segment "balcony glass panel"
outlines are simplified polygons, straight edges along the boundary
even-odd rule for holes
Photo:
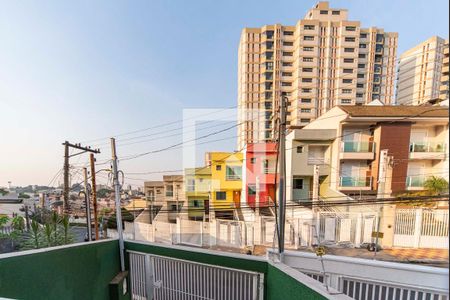
[[[374,147],[373,146],[374,143],[372,142],[360,142],[346,141],[342,143],[342,151],[345,152],[360,152],[358,153],[365,152],[373,152]]]
[[[408,176],[406,182],[406,186],[409,187],[424,187],[424,182],[425,184],[426,179],[424,176],[420,176],[420,175],[418,176]]]
[[[371,177],[351,177],[345,176],[347,177],[340,177],[340,186],[343,187],[370,187],[371,185]]]
[[[443,143],[425,142],[415,142],[410,144],[410,152],[444,152],[445,148],[445,146]]]

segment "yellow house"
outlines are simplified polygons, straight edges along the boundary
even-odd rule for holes
[[[206,164],[211,166],[211,198],[213,208],[216,212],[216,216],[220,216],[221,213],[226,214],[232,213],[234,208],[239,208],[240,206],[242,183],[243,154],[238,152],[235,153],[231,152],[211,152],[206,154]]]
[[[211,183],[211,169],[208,165],[208,167],[194,168],[189,168],[185,170],[185,182],[186,198],[188,201],[188,215],[189,219],[197,220],[198,219],[202,220],[205,215],[209,215],[209,202]]]

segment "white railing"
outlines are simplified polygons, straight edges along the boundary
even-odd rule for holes
[[[132,251],[128,251],[130,262],[130,271],[131,291],[132,299],[152,299],[156,300],[169,299],[209,299],[226,300],[230,299],[237,300],[260,300],[264,299],[264,274],[260,273],[229,268],[166,257]]]
[[[364,259],[359,258],[328,255],[323,256],[323,267],[317,257],[314,253],[309,253],[294,251],[285,251],[285,263],[289,266],[302,272],[322,282],[326,281],[329,286],[338,290],[346,295],[355,299],[365,300],[374,299],[405,299],[409,300],[424,299],[448,299],[448,279],[449,273],[448,269],[413,265]],[[325,276],[322,275],[325,268]]]

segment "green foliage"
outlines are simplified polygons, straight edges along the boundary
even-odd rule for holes
[[[9,193],[8,192],[6,189],[2,188],[0,188],[0,195],[3,196]]]
[[[20,216],[17,216],[13,218],[11,224],[12,222],[12,226],[15,231],[23,232],[25,228],[25,223],[24,218]]]
[[[123,208],[121,210],[122,220],[123,222],[127,221],[128,222],[132,222],[134,221],[134,217],[132,213],[127,210]],[[116,215],[115,213],[109,217],[106,224],[107,228],[114,229],[118,228],[117,227],[116,222]]]
[[[18,198],[27,199],[31,198],[30,197],[30,196],[24,193],[20,193],[18,196]]]
[[[7,224],[9,220],[9,217],[5,215],[0,215],[0,228],[1,228]]]
[[[448,193],[449,188],[449,184],[445,178],[437,176],[431,176],[425,181],[424,186],[427,191],[432,195],[437,195],[445,193]]]
[[[112,193],[112,190],[104,188],[100,188],[102,189],[97,190],[97,197],[101,198],[105,198],[106,197],[111,193]]]

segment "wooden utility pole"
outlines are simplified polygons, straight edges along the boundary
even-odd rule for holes
[[[92,187],[91,187],[93,203],[94,215],[94,217],[95,239],[98,240],[99,238],[98,217],[97,200],[96,191],[96,178],[95,165],[95,161],[94,154],[90,152],[90,157],[91,177]]]
[[[90,191],[91,189],[89,188],[88,179],[87,168],[83,168],[84,177],[84,181],[85,191],[84,191],[86,210],[86,215],[87,229],[88,241],[92,241],[92,235],[91,228],[92,224],[91,219],[90,198]]]
[[[286,133],[286,115],[287,97],[282,96],[280,106],[280,121],[279,144],[279,175],[278,198],[279,204],[278,217],[279,221],[278,224],[278,228],[279,240],[278,238],[280,260],[282,263],[284,259],[285,227],[286,199],[286,183],[285,179],[286,175]]]
[[[63,204],[63,209],[65,214],[68,213],[69,207],[69,192],[70,188],[69,183],[69,143],[66,141],[64,144],[63,142],[64,148],[64,190],[63,195],[64,199]]]
[[[64,214],[67,214],[69,211],[69,194],[70,190],[69,175],[69,158],[75,156],[79,155],[86,152],[96,153],[100,153],[100,149],[91,149],[91,147],[90,146],[86,147],[81,146],[81,144],[72,144],[67,141],[66,140],[63,144],[65,148],[64,151],[64,190],[63,195],[64,199],[63,206]],[[73,154],[74,155],[69,155],[69,147],[72,148],[76,149],[81,150],[81,152]]]

